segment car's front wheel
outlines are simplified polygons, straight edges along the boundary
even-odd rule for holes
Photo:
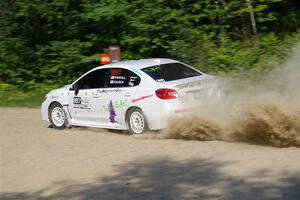
[[[147,126],[145,118],[141,110],[137,108],[133,108],[129,110],[127,114],[127,118],[126,119],[128,128],[131,134],[141,134],[147,130]]]
[[[61,105],[57,102],[56,102],[52,104],[49,109],[49,119],[52,125],[55,129],[64,129],[66,128],[67,120],[66,115]]]

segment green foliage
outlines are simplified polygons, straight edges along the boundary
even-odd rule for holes
[[[231,73],[248,73],[252,71],[261,72],[264,70],[269,70],[279,65],[289,54],[293,44],[299,40],[299,34],[288,36],[277,36],[272,33],[266,35],[262,35],[259,39],[259,46],[252,40],[237,41],[233,41],[228,38],[224,38],[219,48],[210,48],[208,51],[207,64],[203,70],[217,72],[218,74]],[[201,64],[202,62],[198,63]]]
[[[45,96],[50,90],[58,88],[60,84],[58,83],[50,85],[51,84],[40,84],[36,83],[32,85],[30,91],[21,91],[19,86],[17,86],[5,83],[0,83],[0,107],[17,107],[15,106],[21,107],[19,106],[26,107],[39,107],[43,101]]]
[[[59,77],[62,79],[59,81],[66,81],[71,79],[75,76],[79,75],[84,71],[79,68],[84,66],[87,69],[86,65],[96,60],[92,55],[90,56],[85,55],[88,48],[92,46],[92,42],[81,42],[78,40],[68,40],[66,41],[52,41],[47,45],[42,46],[36,53],[39,62],[41,66],[40,71],[40,77],[43,81],[46,79],[56,81],[57,77]]]
[[[98,65],[100,53],[111,44],[121,45],[122,51],[122,59],[135,59],[153,57],[167,57],[177,59],[196,66],[203,71],[221,75],[226,74],[243,74],[247,76],[252,76],[277,65],[283,61],[294,43],[299,39],[300,11],[300,3],[292,0],[251,0],[259,34],[257,42],[252,34],[248,8],[246,0],[217,0],[213,1],[207,0],[198,1],[192,0],[157,0],[153,1],[143,0],[104,0],[100,1],[90,0],[18,0],[12,1],[0,0],[0,86],[3,91],[35,91],[40,89],[41,84],[52,85],[63,85],[72,81],[86,71]]]
[[[45,94],[46,93],[29,92],[25,93],[19,92],[17,93],[5,91],[0,91],[0,107],[36,107],[40,106],[43,101]]]

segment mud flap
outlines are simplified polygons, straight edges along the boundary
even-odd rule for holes
[[[67,128],[71,128],[71,126],[70,122],[72,119],[72,118],[69,111],[69,106],[70,105],[67,104],[63,105],[63,109],[65,113],[67,118],[66,121],[66,126]]]

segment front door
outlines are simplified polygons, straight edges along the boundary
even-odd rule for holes
[[[80,123],[80,124],[92,121],[92,116],[91,114],[95,108],[96,107],[93,107],[91,100],[92,100],[91,96],[92,92],[92,89],[88,90],[80,90],[79,89],[78,94],[75,95],[75,92],[71,92],[68,97],[69,106],[70,114],[72,118],[72,119],[76,124]]]
[[[72,91],[70,91],[68,98],[70,114],[72,118],[72,123],[76,125],[89,126],[102,126],[104,122],[104,116],[101,112],[101,108],[103,107],[104,103],[103,98],[103,94],[99,92],[101,89],[105,89],[107,87],[106,83],[107,79],[107,74],[108,76],[110,69],[106,68],[104,69],[100,69],[92,71],[88,73],[82,77],[72,85]]]

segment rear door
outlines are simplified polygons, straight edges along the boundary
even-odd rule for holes
[[[102,95],[102,101],[104,102],[102,106],[101,111],[104,115],[103,121],[110,126],[118,128],[124,128],[125,124],[125,113],[129,105],[132,101],[136,92],[141,79],[140,77],[133,72],[127,69],[123,68],[119,68],[111,68],[110,73],[108,77],[108,87],[104,89],[100,90],[100,92]]]

